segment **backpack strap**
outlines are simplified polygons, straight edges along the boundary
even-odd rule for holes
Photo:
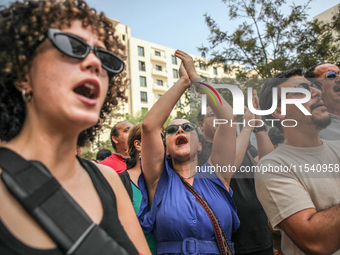
[[[58,182],[44,165],[36,161],[28,161],[13,151],[2,147],[0,150],[0,166],[2,169],[1,178],[9,191],[64,252],[68,255],[89,254],[93,255],[100,254],[106,255],[113,254],[122,254],[127,255],[129,254],[102,229],[92,221],[86,213]]]

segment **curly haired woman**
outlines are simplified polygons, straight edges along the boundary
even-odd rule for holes
[[[105,114],[110,112],[120,99],[125,99],[124,94],[126,83],[124,67],[124,46],[118,41],[111,23],[102,13],[98,15],[83,0],[69,0],[63,1],[49,0],[16,2],[7,7],[0,9],[0,134],[1,145],[30,161],[38,161],[47,167],[52,175],[81,207],[94,223],[98,224],[111,237],[130,254],[150,254],[149,250],[131,203],[125,203],[130,199],[118,176],[110,169],[102,165],[96,165],[75,157],[76,144],[82,144],[94,137]],[[50,255],[65,254],[50,237],[7,190],[4,183],[0,180],[0,254]]]

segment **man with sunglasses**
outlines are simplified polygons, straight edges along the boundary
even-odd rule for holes
[[[321,98],[322,91],[317,82],[313,84],[302,76],[302,69],[292,69],[278,74],[264,83],[260,95],[260,105],[262,110],[269,109],[272,105],[272,89],[276,87],[279,92],[279,98],[281,98],[281,88],[287,87],[292,88],[304,88],[310,91],[311,97],[309,101],[301,105],[312,115],[306,115],[294,104],[287,104],[286,116],[281,113],[281,105],[277,106],[274,112],[265,119],[271,118],[277,126],[283,133],[285,139],[283,144],[279,144],[276,149],[261,159],[258,164],[259,170],[255,174],[255,183],[257,195],[263,207],[274,230],[280,230],[282,234],[281,245],[283,254],[295,255],[300,254],[340,254],[340,235],[339,231],[340,225],[340,180],[339,172],[340,158],[339,154],[340,148],[340,142],[321,140],[318,135],[319,131],[328,126],[330,122],[327,110]],[[291,92],[285,96],[289,99],[300,99],[306,97],[304,93],[297,93]],[[297,123],[295,127],[288,127],[294,125],[289,125],[290,119],[294,119]]]
[[[322,63],[309,68],[306,72],[304,76],[310,80],[317,80],[323,84],[324,92],[322,93],[322,97],[326,105],[329,115],[331,119],[331,124],[325,129],[320,132],[319,135],[322,139],[331,140],[340,140],[340,70],[338,66],[332,64],[326,63]]]

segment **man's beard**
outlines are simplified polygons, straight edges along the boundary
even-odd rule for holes
[[[314,125],[315,125],[317,129],[321,130],[326,128],[327,127],[331,124],[331,119],[328,115],[328,117],[324,119],[315,119],[313,115],[312,117],[312,121]]]
[[[323,119],[316,119],[312,114],[311,118],[312,124],[314,124],[316,128],[316,129],[320,130],[324,129],[331,124],[331,119],[329,115],[327,115],[327,117]],[[320,97],[319,100],[310,106],[311,110],[312,112],[316,106],[322,99]]]

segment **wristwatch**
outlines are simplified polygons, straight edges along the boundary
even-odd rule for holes
[[[264,126],[254,128],[253,131],[253,133],[257,133],[261,131],[267,131],[267,126],[266,125],[262,125]]]

